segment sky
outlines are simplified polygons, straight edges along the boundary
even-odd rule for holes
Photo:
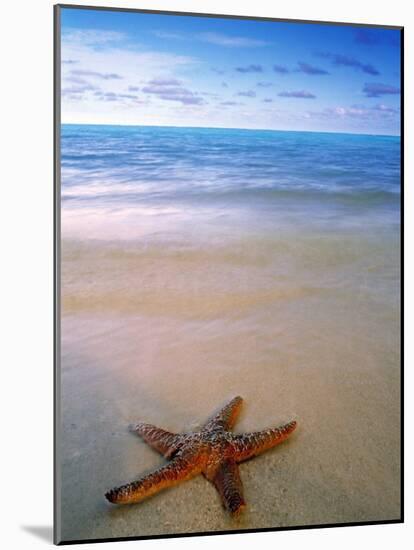
[[[61,71],[62,123],[210,127],[337,132],[394,135],[400,132],[400,31],[395,29],[255,20],[170,15],[69,8],[61,8]]]

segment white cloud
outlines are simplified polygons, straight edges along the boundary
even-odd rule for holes
[[[380,103],[379,105],[367,107],[363,105],[342,106],[338,106],[326,108],[320,111],[308,111],[308,117],[318,118],[333,119],[350,118],[366,120],[375,120],[392,118],[398,114],[398,110]]]
[[[154,34],[161,39],[176,40],[196,40],[220,46],[229,47],[243,47],[245,48],[266,46],[271,43],[263,40],[240,36],[237,36],[214,32],[190,33],[176,33],[165,31],[155,31]]]
[[[228,47],[256,47],[265,46],[270,43],[262,40],[261,40],[222,34],[223,33],[208,32],[203,33],[199,33],[196,37],[200,40],[216,45]]]
[[[90,29],[82,30],[68,28],[62,32],[62,48],[66,45],[79,45],[89,47],[107,45],[105,46],[110,47],[114,44],[119,43],[125,40],[126,36],[124,33],[113,31],[105,31]]]
[[[157,102],[162,102],[158,97],[152,100],[155,104],[151,115],[148,111],[148,97],[139,91],[137,99],[128,96],[129,88],[138,89],[137,85],[157,78],[170,79],[179,78],[186,83],[186,73],[190,67],[196,66],[199,62],[193,57],[165,52],[150,51],[142,46],[128,45],[128,39],[125,34],[114,32],[106,32],[90,30],[74,31],[69,30],[62,34],[62,59],[77,59],[76,65],[62,64],[62,121],[67,122],[87,121],[104,122],[112,117],[129,120],[132,109],[136,124],[145,119],[156,125],[158,111]],[[74,85],[74,77],[83,79],[75,89]],[[105,97],[109,101],[101,101]]]

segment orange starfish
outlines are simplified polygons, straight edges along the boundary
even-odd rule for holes
[[[243,399],[236,396],[197,432],[175,434],[145,423],[140,423],[131,429],[144,439],[148,444],[170,460],[168,464],[133,482],[108,491],[105,496],[112,503],[123,504],[136,503],[164,489],[189,479],[201,473],[216,487],[226,508],[233,514],[238,514],[245,506],[238,464],[271,448],[285,440],[296,427],[296,420],[279,427],[251,433],[236,435],[229,431],[234,425],[240,411]]]

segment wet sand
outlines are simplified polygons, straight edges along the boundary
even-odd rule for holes
[[[220,245],[185,247],[152,239],[143,246],[142,241],[84,242],[67,238],[62,245],[62,294],[61,445],[62,473],[61,538],[65,540],[102,538],[388,520],[400,518],[400,382],[398,281],[399,247],[398,228],[383,230],[368,227],[365,231],[348,228],[338,232],[294,233],[248,243],[244,238]],[[222,507],[215,489],[201,476],[159,494],[137,505],[118,507],[105,502],[104,494],[108,489],[133,480],[163,463],[163,459],[126,429],[131,422],[146,421],[174,431],[192,430],[236,394],[246,399],[236,432],[263,429],[296,418],[299,427],[287,442],[240,467],[248,507],[239,519],[232,519]]]

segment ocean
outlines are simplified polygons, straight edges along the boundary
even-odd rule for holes
[[[261,131],[226,129],[64,125],[62,131],[62,212],[86,209],[107,214],[105,228],[92,228],[85,238],[104,239],[126,237],[122,217],[129,223],[128,234],[131,238],[145,234],[149,217],[156,216],[155,230],[160,234],[165,224],[200,224],[202,232],[216,221],[235,223],[245,227],[247,221],[257,225],[258,217],[275,229],[282,223],[297,227],[304,222],[299,213],[306,211],[307,225],[314,227],[375,223],[399,223],[400,165],[400,142],[398,137],[300,132]],[[172,226],[165,232],[171,234]]]
[[[400,137],[322,133],[224,129],[77,125],[61,126],[61,264],[62,502],[63,538],[91,538],[381,520],[399,518],[400,348]],[[129,423],[144,420],[176,431],[190,429],[234,395],[243,395],[247,409],[239,424],[241,430],[260,429],[297,417],[299,433],[281,448],[242,467],[250,512],[233,524],[202,480],[198,479],[129,509],[108,508],[102,494],[111,487],[129,481],[161,463],[154,453],[125,430]],[[200,504],[201,513],[192,512],[194,501]]]

